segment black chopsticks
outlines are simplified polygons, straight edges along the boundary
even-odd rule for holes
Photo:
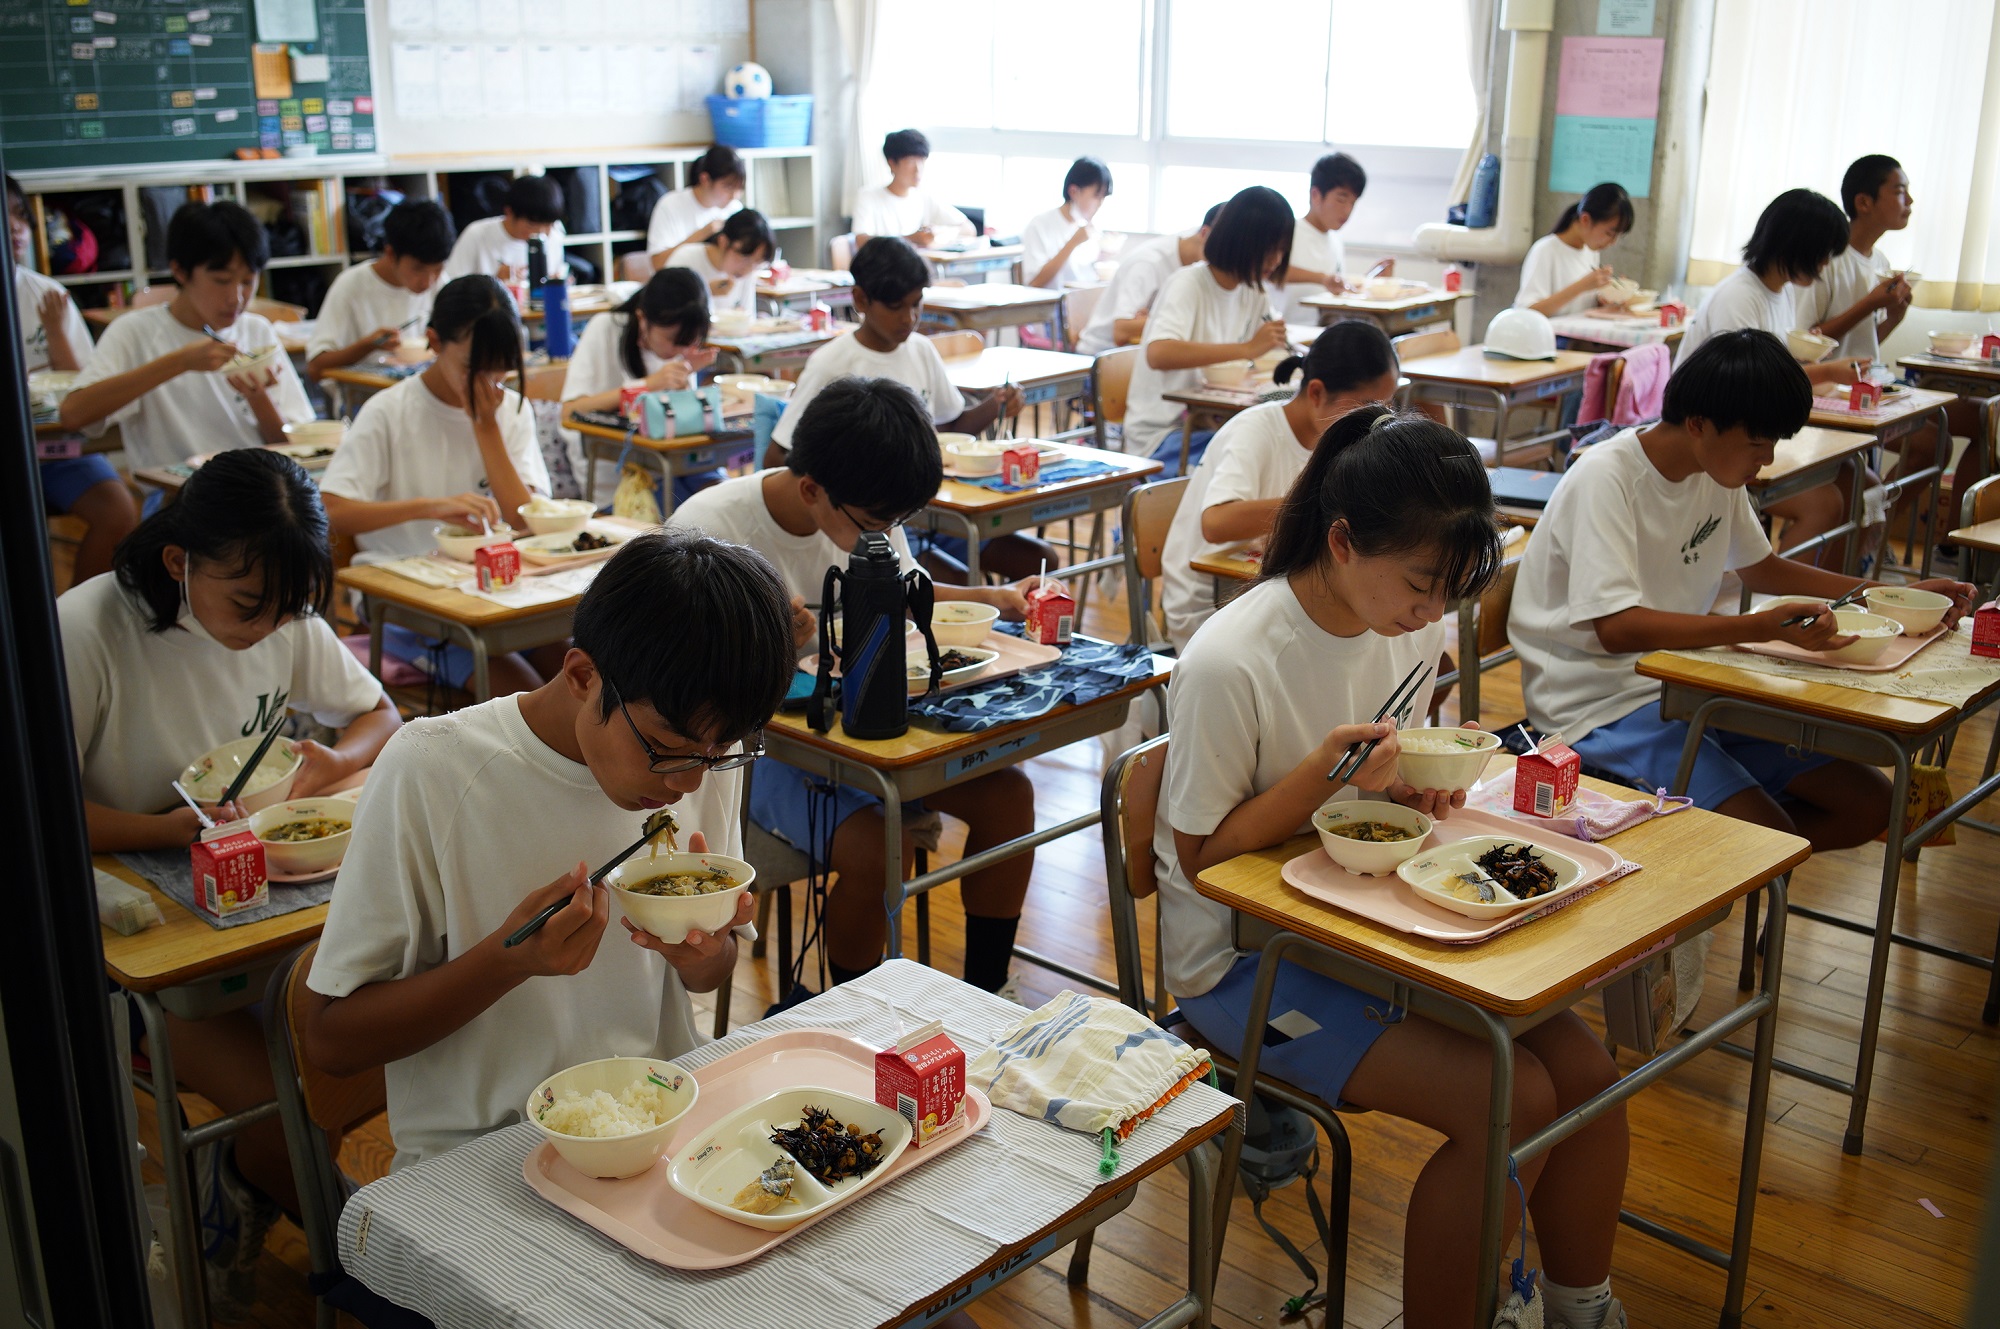
[[[1845,595],[1827,605],[1827,610],[1832,611],[1860,600],[1872,586],[1866,583],[1855,588]],[[1814,613],[1794,617],[1784,620],[1782,625],[1787,627],[1809,625],[1817,620],[1820,614]]]
[[[505,939],[502,949],[516,946],[538,931],[556,914],[569,904],[574,894],[559,899],[538,913]],[[642,848],[655,839],[657,833],[649,829],[639,840],[621,852],[589,876],[588,883],[593,886],[602,882],[603,878]]]
[[[1412,700],[1431,672],[1432,666],[1427,664],[1415,666],[1377,713],[1373,722],[1378,724]],[[1327,777],[1328,781],[1343,781],[1351,777],[1371,756],[1379,741],[1372,739],[1364,743],[1352,744]]]
[[[266,732],[263,739],[224,791],[218,804],[225,805],[234,800],[279,736],[281,725],[274,723]]]

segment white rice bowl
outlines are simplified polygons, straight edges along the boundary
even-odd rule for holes
[[[587,1176],[603,1179],[634,1177],[649,1170],[669,1149],[680,1123],[699,1097],[695,1078],[678,1064],[661,1058],[611,1057],[574,1066],[544,1080],[528,1097],[524,1112],[568,1164]]]

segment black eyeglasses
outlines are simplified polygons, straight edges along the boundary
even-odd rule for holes
[[[836,502],[833,506],[861,532],[884,534],[901,527],[923,512],[923,507],[886,521],[871,515],[865,519],[855,514],[847,505]]]
[[[745,751],[715,757],[692,754],[677,755],[662,753],[655,749],[637,727],[614,684],[605,676],[604,685],[611,694],[621,714],[648,759],[649,770],[656,774],[670,774],[705,768],[709,771],[721,771],[745,768],[765,754],[761,729],[744,744]]]

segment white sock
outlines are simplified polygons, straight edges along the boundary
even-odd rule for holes
[[[1609,1279],[1592,1287],[1579,1289],[1558,1285],[1543,1276],[1540,1286],[1545,1302],[1545,1312],[1549,1329],[1601,1329],[1612,1298]]]

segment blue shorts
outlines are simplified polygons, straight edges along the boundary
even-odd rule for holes
[[[750,819],[763,829],[795,846],[823,869],[835,829],[856,813],[881,808],[879,796],[845,785],[833,785],[823,779],[768,757],[756,763],[751,772],[748,810]],[[906,814],[923,811],[920,801],[904,805]]]
[[[120,479],[115,469],[103,455],[96,453],[85,453],[73,458],[42,461],[38,465],[45,510],[51,514],[67,514],[88,490],[105,481],[116,482]]]
[[[409,628],[393,623],[384,623],[383,646],[385,654],[405,661],[428,674],[462,690],[466,688],[474,673],[474,657],[469,648],[451,642],[433,645],[433,640]]]
[[[1713,810],[1735,794],[1756,785],[1775,799],[1797,778],[1834,760],[1823,754],[1796,754],[1781,743],[1712,728],[1704,732],[1687,791],[1698,807]],[[1649,791],[1672,787],[1689,730],[1688,722],[1663,720],[1658,703],[1650,703],[1614,722],[1599,726],[1571,745],[1589,766]]]
[[[1392,1003],[1288,961],[1279,970],[1270,1008],[1272,1024],[1266,1028],[1260,1070],[1330,1103],[1338,1103],[1347,1080],[1371,1045],[1397,1017],[1383,1018]],[[1219,982],[1200,997],[1176,997],[1177,1007],[1206,1039],[1234,1059],[1240,1052],[1261,956],[1253,953],[1241,956]]]
[[[1176,429],[1169,432],[1152,452],[1152,458],[1161,462],[1165,469],[1153,479],[1160,480],[1170,479],[1182,474],[1180,469],[1181,429]],[[1188,473],[1198,466],[1209,442],[1215,434],[1216,430],[1196,430],[1191,436],[1188,460]]]

